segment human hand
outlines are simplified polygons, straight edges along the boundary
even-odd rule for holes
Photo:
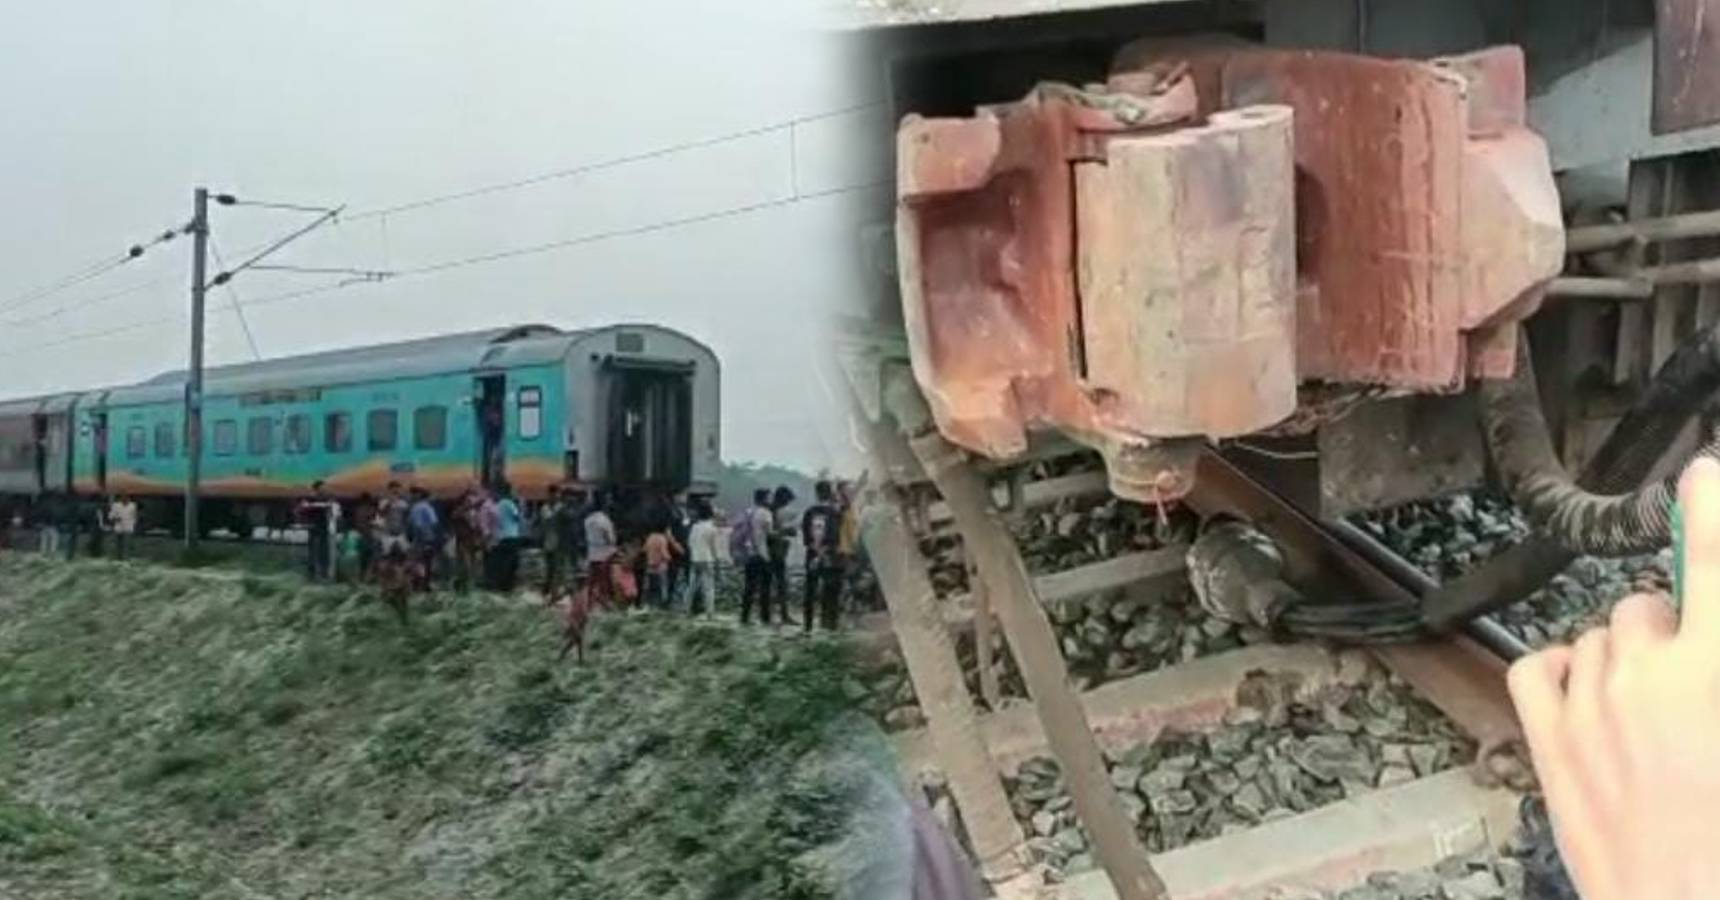
[[[1575,884],[1584,900],[1677,900],[1720,897],[1720,853],[1715,852],[1714,829],[1720,810],[1720,463],[1700,458],[1684,472],[1679,490],[1685,536],[1682,624],[1663,596],[1633,595],[1615,606],[1608,625],[1586,632],[1572,646],[1548,648],[1516,662],[1509,672],[1509,686],[1547,802],[1559,848]]]

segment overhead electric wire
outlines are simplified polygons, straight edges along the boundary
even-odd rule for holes
[[[111,258],[95,264],[47,285],[20,294],[0,303],[0,311],[20,308],[110,272],[141,256],[150,248],[175,238],[184,229],[175,227],[164,231],[147,243],[133,245],[116,258]]]
[[[210,283],[217,285],[226,283],[234,276],[244,271],[295,240],[335,218],[344,207],[340,207],[328,211],[311,222],[273,242],[234,269],[221,271]]]
[[[794,183],[791,196],[707,213],[426,265],[398,271],[349,269],[353,277],[331,284],[248,301],[244,307],[270,304],[395,277],[428,274],[613,239],[638,235],[746,214],[823,197],[856,192],[884,186],[885,180],[802,194]],[[873,101],[751,128],[560,169],[525,178],[430,197],[341,216],[344,223],[379,217],[385,229],[388,216],[474,197],[524,188],[555,180],[787,130],[794,148],[794,128],[803,124],[853,114],[884,106],[881,101]],[[334,209],[257,201],[235,200],[231,204],[324,213],[316,221],[261,250],[238,267],[218,274],[211,284],[223,284],[245,269],[311,272],[314,267],[259,267],[260,260],[344,211],[344,206]],[[29,294],[18,306],[118,268],[138,255],[136,247],[126,257],[98,265],[97,270],[67,278]],[[37,350],[88,340],[171,321],[171,317],[152,319],[32,345]],[[158,284],[161,278],[77,304],[66,305],[47,316],[17,320],[12,324],[27,324],[58,317],[76,305],[93,305]],[[145,247],[170,239],[185,228],[169,230]],[[791,170],[791,178],[798,179],[798,172]],[[252,339],[246,322],[247,339]]]
[[[705,148],[792,129],[801,124],[848,115],[883,106],[882,102],[876,101],[817,114],[802,116],[768,125],[754,127],[573,166],[515,180],[463,190],[379,208],[360,211],[344,217],[344,221],[352,222],[391,215],[460,200],[534,186],[546,182]]]
[[[251,328],[245,315],[243,306],[230,280],[224,282],[230,301],[230,305],[238,320],[254,359],[259,362],[262,358]],[[212,235],[209,240],[210,248],[218,264],[225,270],[226,264]]]
[[[339,274],[382,278],[394,276],[394,272],[388,270],[362,269],[346,267],[327,267],[280,265],[254,265],[252,271],[266,271],[305,274]]]
[[[794,129],[800,125],[880,108],[884,105],[880,100],[814,114],[799,116],[768,125],[734,131],[710,137],[663,146],[649,150],[577,165],[511,181],[443,194],[358,212],[341,217],[348,222],[382,217],[384,230],[388,216],[464,199],[528,187],[550,181],[787,130],[790,134],[791,156],[791,179],[797,182],[799,173],[793,170]],[[32,290],[0,303],[0,312],[23,306],[109,272],[140,255],[135,246],[125,256],[104,261],[47,285]],[[344,209],[232,198],[220,201],[225,205],[240,205],[324,214],[312,227]],[[7,321],[0,319],[0,325],[27,325],[55,318],[77,305],[90,305],[118,295],[111,294],[83,303],[64,306],[51,314]],[[182,226],[165,232],[143,248],[171,239],[188,226]],[[237,268],[224,274],[227,278],[254,265],[255,261],[278,247],[273,247]],[[375,271],[356,272],[366,281],[379,280]],[[822,194],[805,195],[809,199]]]
[[[881,188],[890,185],[890,181],[874,181],[738,206],[716,211],[626,228],[613,229],[551,242],[444,261],[396,271],[390,274],[390,279],[427,275],[608,240],[645,234],[744,215],[821,198]],[[361,283],[376,283],[376,278],[352,278],[329,284],[253,299],[244,303],[246,309],[290,301],[343,289]],[[45,349],[104,337],[174,321],[180,317],[170,316],[135,322],[94,332],[78,334],[43,344],[32,344],[30,349]]]
[[[335,208],[284,203],[260,201],[244,199],[234,199],[232,203],[223,205],[243,206],[290,211],[313,213],[328,213]]]
[[[887,186],[889,182],[877,181],[780,198],[637,226],[614,229],[553,241],[394,270],[389,275],[390,279],[426,275],[609,240],[640,235],[739,216],[819,198],[857,192]],[[294,299],[347,286],[354,282],[349,281],[252,300],[248,305],[252,307]]]
[[[74,309],[87,309],[121,297],[128,296],[158,285],[169,279],[168,275],[159,277],[108,293],[86,298],[76,303],[65,303],[46,312],[0,320],[0,327],[31,327],[64,315]]]

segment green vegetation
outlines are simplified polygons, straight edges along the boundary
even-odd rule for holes
[[[744,462],[740,463],[728,462],[723,465],[717,479],[716,507],[728,514],[734,514],[749,507],[755,490],[761,488],[774,490],[778,486],[786,485],[795,493],[798,507],[811,502],[815,478],[791,468],[775,464]]]
[[[809,898],[851,896],[882,855],[888,759],[876,734],[848,713],[860,693],[848,645],[645,613],[601,615],[590,633],[587,665],[559,664],[552,614],[527,602],[487,596],[436,596],[420,606],[407,630],[373,596],[276,577],[0,555],[0,897],[165,899],[176,898],[340,897],[369,898]]]

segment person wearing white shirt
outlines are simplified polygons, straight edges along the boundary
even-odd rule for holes
[[[126,559],[129,554],[131,540],[136,531],[138,516],[137,503],[124,495],[118,495],[110,504],[107,516],[109,525],[115,537],[115,551],[117,559]]]
[[[689,532],[688,545],[691,567],[688,589],[688,609],[690,614],[697,615],[702,611],[707,617],[713,615],[716,601],[715,577],[717,563],[720,557],[720,533],[708,504],[700,501],[694,512],[695,520]]]

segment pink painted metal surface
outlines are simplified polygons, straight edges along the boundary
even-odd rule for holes
[[[905,119],[898,134],[898,260],[915,375],[940,429],[954,444],[996,459],[1020,454],[1033,428],[1053,427],[1105,454],[1114,491],[1137,500],[1175,499],[1190,486],[1194,442],[1264,430],[1294,414],[1297,382],[1412,391],[1457,391],[1469,377],[1508,377],[1515,362],[1516,332],[1563,263],[1563,228],[1545,143],[1525,127],[1525,61],[1517,48],[1500,48],[1429,62],[1258,48],[1210,41],[1132,43],[1104,91],[1044,84],[1020,102],[985,108],[969,119]]]
[[[1296,110],[1299,324],[1298,365],[1301,379],[1432,391],[1455,390],[1469,377],[1505,377],[1511,372],[1516,324],[1536,310],[1544,284],[1558,273],[1562,260],[1562,224],[1545,143],[1526,127],[1525,67],[1520,49],[1499,47],[1428,63],[1309,51],[1286,51],[1197,43],[1138,42],[1119,53],[1113,83],[1128,83],[1136,74],[1184,64],[1205,91],[1200,108],[1280,102]]]
[[[1021,102],[983,109],[973,119],[906,119],[898,133],[898,252],[905,315],[917,378],[941,430],[954,444],[1001,459],[1023,452],[1031,428],[1052,426],[1106,454],[1115,491],[1140,499],[1173,499],[1188,487],[1177,460],[1192,455],[1157,452],[1161,439],[1231,436],[1260,429],[1289,415],[1295,405],[1293,231],[1289,110],[1278,108],[1226,113],[1199,127],[1165,128],[1192,115],[1196,94],[1186,71],[1174,71],[1098,95],[1045,85]]]
[[[1458,249],[1461,201],[1461,144],[1466,128],[1460,88],[1453,79],[1429,67],[1329,53],[1254,51],[1233,55],[1224,70],[1224,105],[1277,101],[1298,110],[1296,137],[1299,271],[1310,287],[1299,310],[1299,367],[1303,378],[1326,381],[1391,383],[1424,388],[1454,387],[1460,378]]]
[[[1102,430],[1151,438],[1198,436],[1229,437],[1257,431],[1287,417],[1296,407],[1293,162],[1289,108],[1259,107],[1214,114],[1205,126],[1109,140],[1104,159],[1076,165],[1078,293],[1084,317],[1087,395]]]

